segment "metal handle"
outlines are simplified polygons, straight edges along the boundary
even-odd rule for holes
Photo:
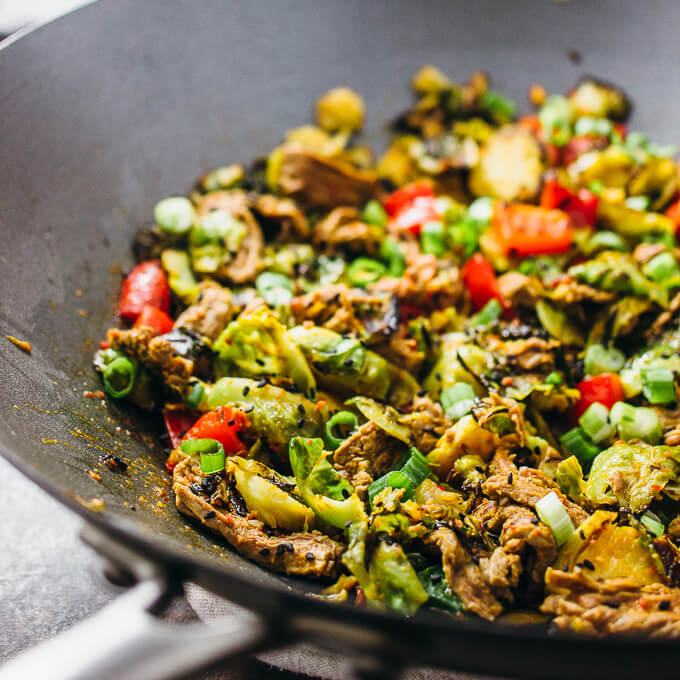
[[[166,597],[168,589],[164,581],[142,581],[96,614],[54,638],[20,655],[0,669],[0,680],[25,680],[31,678],[48,678],[54,680],[163,680],[178,678],[225,658],[255,651],[264,647],[268,634],[263,622],[254,615],[250,621],[227,622],[221,630],[210,629],[200,623],[172,627],[150,614],[156,604]]]

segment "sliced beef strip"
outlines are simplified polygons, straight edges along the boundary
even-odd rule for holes
[[[219,335],[234,315],[231,292],[213,281],[207,280],[199,284],[200,290],[197,302],[186,309],[180,314],[174,324],[174,328],[185,328],[196,332],[212,341],[216,340]]]
[[[433,450],[438,440],[453,424],[451,420],[447,418],[440,404],[435,402],[427,396],[415,396],[410,406],[410,412],[406,415],[401,417],[401,422],[411,428],[415,441],[415,445],[421,453],[426,454]]]
[[[546,525],[542,524],[531,510],[519,505],[500,505],[496,500],[482,499],[472,514],[472,518],[480,529],[498,537],[499,546],[495,549],[488,560],[479,560],[485,576],[497,595],[509,600],[515,599],[515,591],[520,585],[523,592],[516,593],[522,601],[531,602],[542,596],[544,588],[544,576],[547,568],[553,563],[557,553],[557,546],[551,531]],[[522,583],[521,579],[523,573],[528,576]]]
[[[340,445],[333,455],[333,465],[340,475],[349,481],[363,500],[366,496],[368,487],[372,481],[391,470],[406,452],[407,448],[405,444],[389,436],[374,423],[370,421],[363,425]]]
[[[365,253],[371,255],[377,255],[385,232],[379,227],[365,223],[360,218],[359,212],[355,207],[342,206],[334,209],[314,226],[312,243],[329,255],[335,255],[346,250],[357,253]]]
[[[512,461],[507,449],[501,449],[495,454],[490,467],[491,475],[482,484],[482,492],[487,496],[506,504],[512,501],[517,504],[534,509],[537,502],[549,493],[554,491],[560,499],[575,526],[579,526],[589,515],[583,508],[568,499],[561,491],[558,485],[539,470],[525,467],[518,468]]]
[[[489,585],[485,579],[482,570],[473,557],[463,546],[453,530],[444,527],[434,530],[425,540],[426,543],[437,547],[441,553],[444,573],[448,584],[452,591],[460,600],[466,610],[470,611],[487,620],[492,620],[501,614],[503,608],[493,594]]]
[[[173,474],[173,486],[178,510],[199,520],[214,532],[220,534],[243,556],[269,569],[286,574],[318,578],[337,576],[341,568],[341,557],[344,547],[338,542],[323,534],[315,532],[283,534],[277,531],[265,531],[265,526],[262,522],[247,515],[243,516],[229,507],[221,507],[204,496],[193,492],[192,486],[200,481],[200,470],[195,459],[187,458],[175,467]]]
[[[598,581],[582,571],[568,572],[548,569],[546,576],[546,585],[557,592],[548,596],[541,606],[541,611],[556,617],[553,622],[559,628],[573,632],[596,634],[627,634],[640,636],[680,638],[680,589],[672,588],[660,583],[637,587],[625,578]]]
[[[250,209],[250,204],[247,194],[240,190],[210,192],[198,202],[196,209],[197,219],[216,210],[223,210],[243,223],[247,227],[247,232],[237,252],[232,260],[218,270],[217,274],[220,279],[225,279],[235,284],[245,283],[254,279],[257,273],[262,254],[264,243],[262,232]]]
[[[328,208],[346,205],[361,205],[379,194],[380,186],[377,176],[374,172],[356,169],[350,165],[319,156],[303,149],[292,146],[283,150],[278,185],[282,192],[308,205]]]
[[[269,194],[264,194],[257,197],[252,204],[253,210],[264,226],[267,234],[267,222],[275,223],[278,227],[277,239],[284,242],[299,240],[305,240],[309,237],[310,229],[306,216],[293,200],[289,198],[282,198]]]
[[[127,330],[112,328],[107,332],[107,342],[114,349],[121,350],[133,357],[153,373],[160,375],[165,383],[176,392],[182,394],[186,387],[189,380],[194,372],[195,363],[192,358],[181,356],[177,353],[171,342],[163,336],[154,337],[152,328],[142,327]]]

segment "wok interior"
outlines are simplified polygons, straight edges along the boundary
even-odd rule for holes
[[[1,52],[3,152],[0,162],[1,232],[4,237],[0,330],[1,339],[0,443],[10,458],[54,493],[79,507],[95,498],[105,501],[104,521],[121,521],[177,550],[226,565],[262,584],[288,583],[308,592],[311,586],[269,574],[240,558],[219,540],[199,530],[175,511],[156,423],[133,411],[82,394],[101,387],[90,366],[92,351],[112,320],[119,275],[133,262],[129,248],[134,232],[149,220],[154,202],[164,195],[185,193],[192,178],[208,167],[247,160],[276,145],[286,129],[308,118],[313,99],[331,86],[348,83],[367,100],[367,139],[380,147],[384,122],[406,105],[410,96],[404,84],[419,65],[431,61],[461,79],[480,67],[492,73],[496,88],[523,103],[526,83],[539,80],[550,90],[563,90],[586,72],[620,83],[639,105],[634,126],[653,130],[656,139],[678,139],[675,115],[679,76],[663,66],[676,64],[679,50],[673,29],[680,17],[680,6],[670,2],[531,2],[408,2],[404,1],[277,3],[275,12],[267,1],[141,4],[130,0],[98,3],[31,33]],[[97,458],[105,451],[121,455],[131,464],[125,476],[103,469]],[[30,357],[4,341],[6,333],[32,342]],[[87,473],[98,469],[101,482]]]

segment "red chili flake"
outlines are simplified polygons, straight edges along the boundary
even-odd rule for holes
[[[507,376],[502,379],[502,385],[505,386],[511,386],[513,383],[513,378],[509,376]]]

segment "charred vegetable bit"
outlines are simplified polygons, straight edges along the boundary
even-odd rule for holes
[[[413,616],[423,606],[451,615],[492,619],[517,610],[541,611],[556,627],[587,634],[680,635],[680,198],[680,175],[673,148],[625,126],[633,104],[619,87],[588,76],[560,94],[533,83],[529,98],[535,112],[523,114],[482,71],[460,80],[427,64],[412,78],[414,104],[394,120],[389,146],[378,159],[360,140],[367,109],[360,94],[345,86],[331,88],[316,103],[314,120],[283,133],[280,144],[251,165],[232,158],[199,177],[190,196],[155,197],[151,228],[139,233],[133,249],[137,261],[122,282],[117,310],[122,328],[111,328],[93,361],[106,394],[162,416],[177,507],[223,538],[240,554],[275,572],[334,582],[322,596]],[[124,461],[100,458],[105,475],[126,470]]]

